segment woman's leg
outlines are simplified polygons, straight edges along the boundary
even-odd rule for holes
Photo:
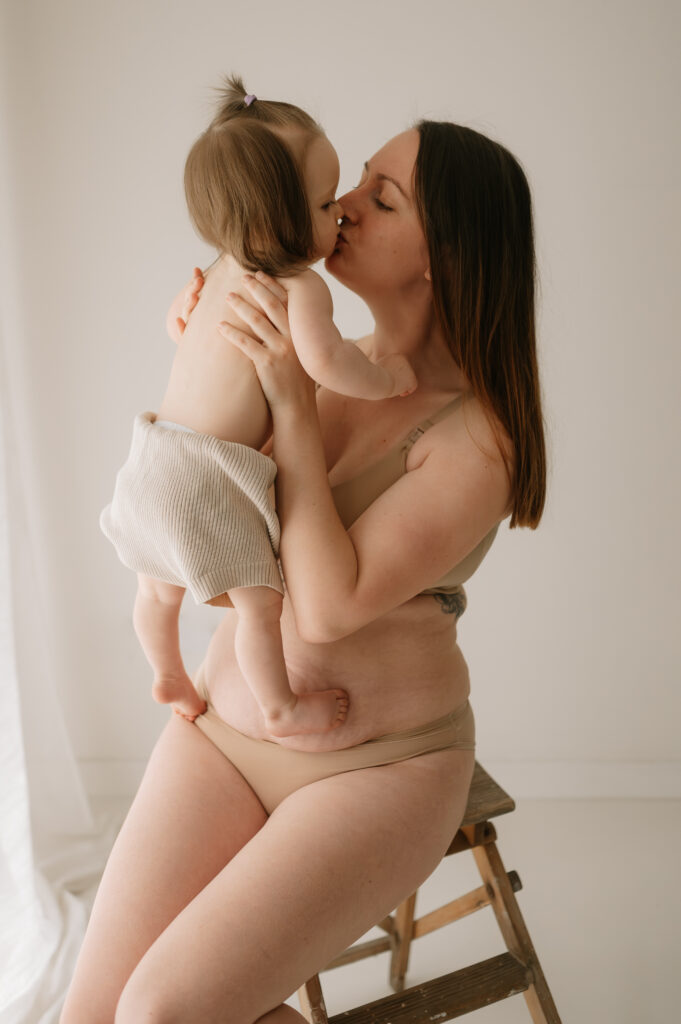
[[[115,844],[100,886],[61,1020],[62,1024],[113,1024],[118,998],[135,966],[166,927],[267,821],[265,811],[247,783],[228,761],[198,729],[177,716],[172,716],[152,755],[137,796]]]
[[[205,1024],[249,1024],[267,1015],[272,1024],[297,1019],[280,1006],[302,983],[389,912],[422,883],[439,862],[463,816],[474,760],[473,752],[443,751],[387,766],[358,770],[313,783],[288,796],[254,837],[195,898],[153,944],[134,971],[121,997],[115,1024],[187,1024],[197,1020]]]

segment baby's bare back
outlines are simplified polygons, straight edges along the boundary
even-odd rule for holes
[[[216,325],[225,320],[244,330],[248,330],[224,299],[230,290],[242,294],[240,283],[241,271],[237,271],[222,258],[207,273],[198,304],[191,314],[185,331],[178,345],[166,392],[158,413],[158,418],[173,421],[203,433],[260,449],[271,431],[271,419],[268,406],[251,362],[218,332]]]

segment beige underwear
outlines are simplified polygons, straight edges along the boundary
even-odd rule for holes
[[[197,691],[207,702],[207,711],[193,722],[233,764],[251,787],[269,815],[291,793],[313,782],[349,771],[394,763],[428,753],[448,749],[475,750],[475,726],[473,712],[468,700],[446,715],[415,728],[384,735],[349,748],[319,752],[293,750],[271,741],[246,736],[223,721],[217,714],[210,701],[200,668],[194,681]]]
[[[283,593],[282,577],[278,566],[279,524],[268,494],[277,472],[273,460],[252,448],[168,424],[157,424],[154,413],[144,413],[136,417],[129,457],[117,475],[112,503],[103,510],[100,520],[101,529],[114,545],[121,561],[133,571],[189,589],[197,603],[204,603],[233,588],[266,585]]]

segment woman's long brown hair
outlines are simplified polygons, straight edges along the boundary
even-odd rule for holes
[[[535,306],[535,259],[531,197],[527,179],[517,160],[506,148],[472,129],[447,122],[425,121],[416,124],[421,139],[415,169],[416,203],[428,245],[435,310],[454,357],[468,379],[474,394],[504,428],[514,446],[512,460],[506,459],[512,485],[510,526],[538,526],[544,506],[546,487],[546,456],[536,349]]]

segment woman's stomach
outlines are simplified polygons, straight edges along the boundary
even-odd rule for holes
[[[319,751],[349,747],[381,735],[411,728],[439,718],[466,701],[469,691],[468,668],[456,641],[456,621],[453,615],[444,614],[433,597],[420,596],[348,637],[331,643],[308,644],[297,636],[293,616],[285,601],[282,630],[289,681],[294,692],[301,693],[334,688],[345,689],[351,701],[345,724],[326,733],[276,739],[267,732],[258,704],[240,670],[234,652],[235,612],[227,612],[211,641],[200,673],[215,712],[232,727],[252,737],[268,739],[296,749]]]

